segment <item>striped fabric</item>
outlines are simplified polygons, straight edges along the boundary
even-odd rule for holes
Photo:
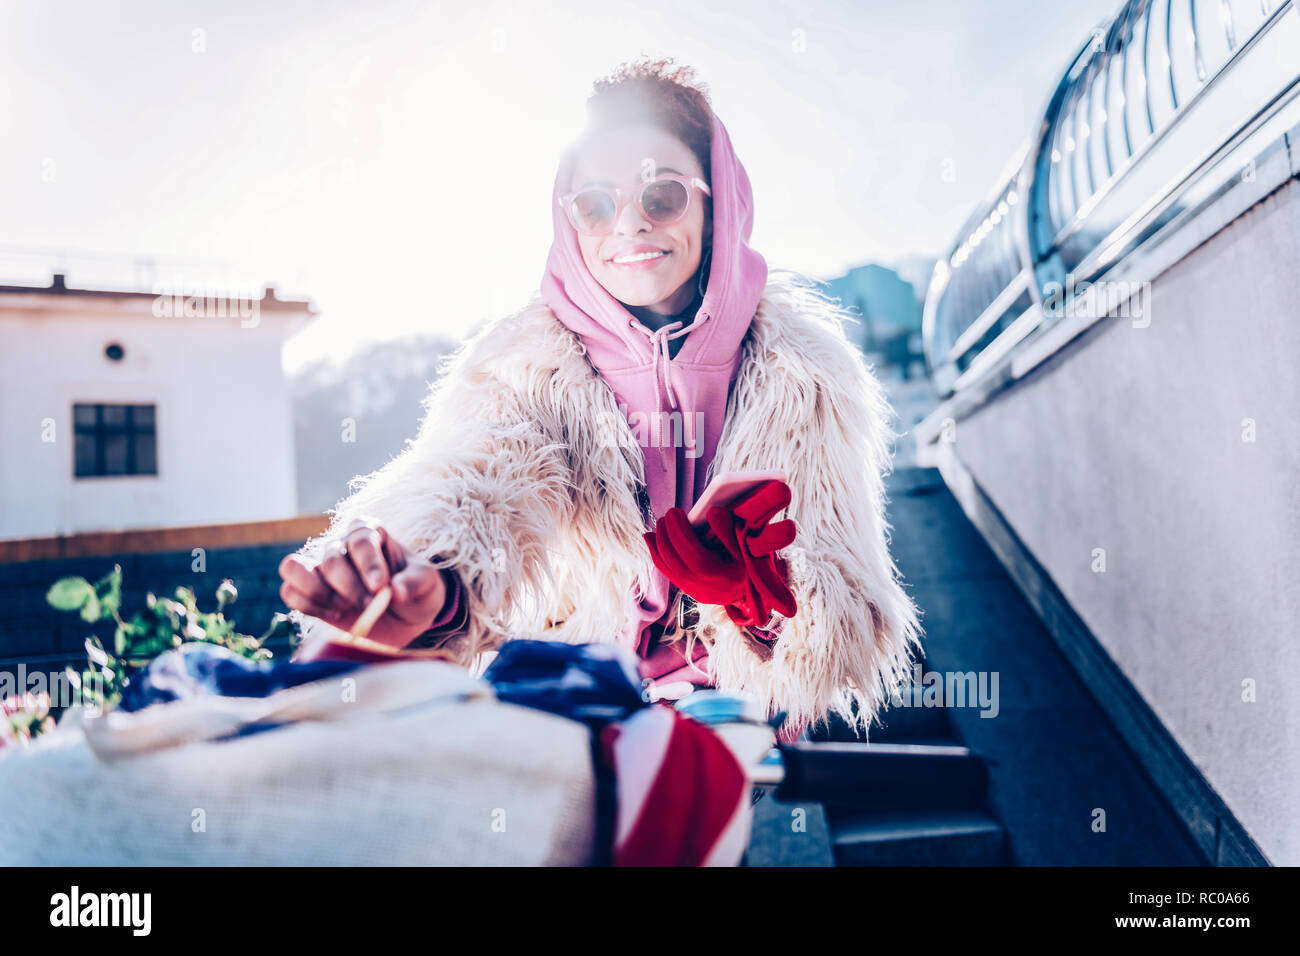
[[[604,758],[614,770],[618,791],[612,861],[617,866],[738,866],[749,842],[752,819],[751,786],[733,751],[707,726],[663,704],[643,708],[624,721],[608,725],[600,731]]]

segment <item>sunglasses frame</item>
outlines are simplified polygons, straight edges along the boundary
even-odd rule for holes
[[[575,231],[588,236],[606,236],[612,234],[629,200],[633,202],[643,219],[658,226],[670,225],[683,219],[690,210],[693,192],[696,188],[711,198],[711,188],[699,178],[668,174],[664,174],[642,182],[631,194],[619,187],[591,186],[558,197],[557,201]],[[610,229],[603,232],[592,232],[579,225],[573,210],[573,202],[579,195],[595,190],[614,196],[615,210]],[[667,181],[676,182],[686,187],[687,201],[680,214],[669,220],[657,220],[649,215],[642,204],[642,197],[647,188],[656,183]]]

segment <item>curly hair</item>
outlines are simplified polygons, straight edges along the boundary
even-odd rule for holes
[[[643,56],[637,60],[622,64],[609,74],[595,81],[592,94],[587,102],[589,131],[602,132],[638,122],[649,122],[671,134],[691,150],[700,164],[706,182],[711,182],[711,146],[713,113],[706,84],[698,81],[692,67],[677,64],[672,58],[651,59]]]

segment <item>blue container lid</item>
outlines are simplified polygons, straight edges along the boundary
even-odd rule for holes
[[[676,705],[676,709],[706,724],[719,724],[735,722],[745,722],[754,720],[754,702],[747,696],[728,693],[712,689],[699,689],[680,699]]]

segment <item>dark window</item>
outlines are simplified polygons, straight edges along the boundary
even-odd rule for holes
[[[73,411],[75,442],[75,477],[126,475],[157,475],[155,417],[155,405],[75,404]]]

